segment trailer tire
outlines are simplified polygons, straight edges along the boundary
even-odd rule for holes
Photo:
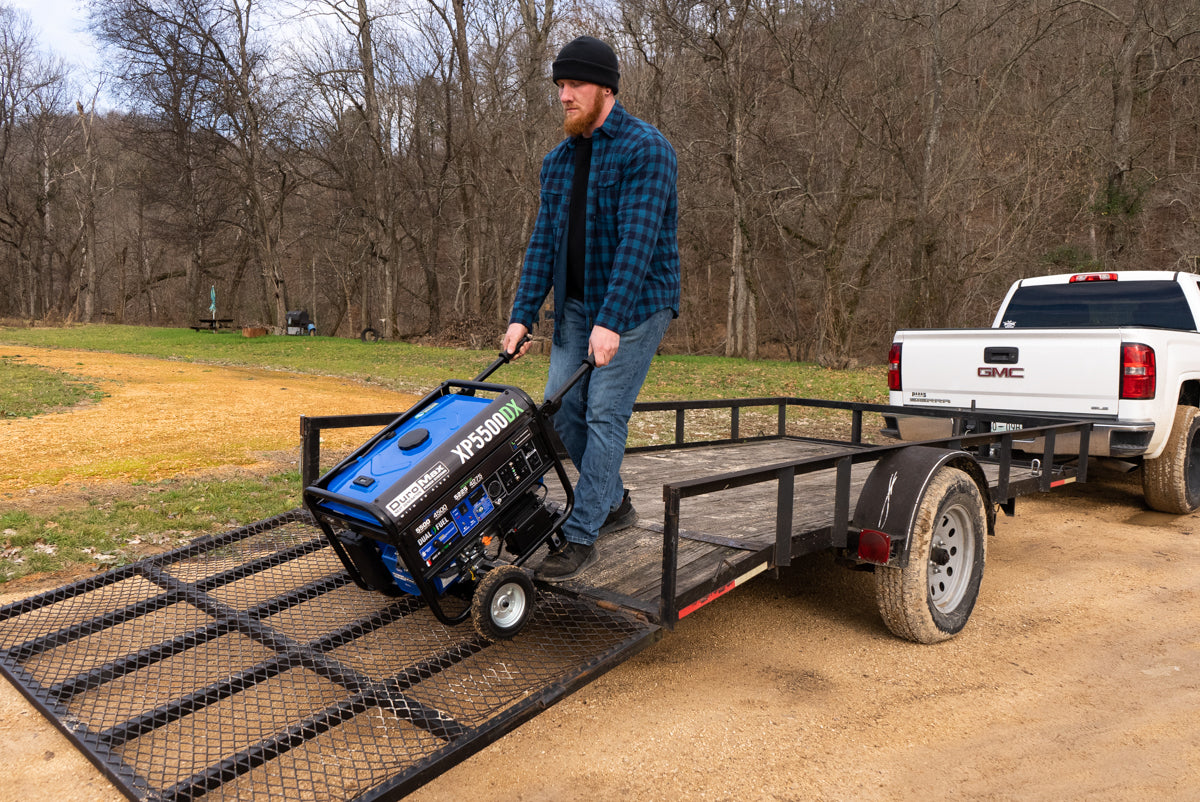
[[[535,596],[534,585],[528,573],[515,565],[503,565],[488,571],[477,585],[472,601],[472,619],[475,630],[482,637],[492,642],[512,638],[524,627],[531,612]]]
[[[1159,457],[1144,460],[1142,474],[1143,494],[1148,505],[1155,510],[1176,514],[1188,514],[1200,508],[1200,408],[1181,404],[1176,409],[1171,431],[1164,449]]]
[[[968,474],[956,468],[942,467],[924,489],[914,520],[908,563],[903,567],[875,567],[877,605],[887,627],[898,637],[920,643],[934,643],[950,639],[965,627],[978,597],[986,559],[987,513],[981,489]]]

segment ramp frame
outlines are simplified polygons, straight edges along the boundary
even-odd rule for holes
[[[540,587],[533,620],[517,638],[496,645],[478,637],[469,626],[445,627],[414,597],[391,598],[356,588],[306,511],[296,510],[0,608],[0,671],[132,800],[244,799],[398,799],[658,639],[659,627],[626,612],[604,609],[589,601]]]

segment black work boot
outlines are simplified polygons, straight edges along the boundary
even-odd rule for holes
[[[631,526],[637,519],[636,511],[632,504],[628,490],[626,490],[619,506],[610,512],[599,530],[599,535],[602,536]]]
[[[586,546],[568,541],[564,547],[546,557],[535,574],[537,578],[546,581],[558,581],[572,578],[596,562],[598,555],[596,546]]]

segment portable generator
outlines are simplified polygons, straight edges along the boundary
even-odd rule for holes
[[[568,383],[539,406],[523,391],[513,386],[485,383],[485,379],[514,355],[503,353],[473,381],[445,381],[304,491],[304,502],[357,586],[393,595],[408,594],[421,597],[439,620],[451,626],[472,617],[477,631],[491,640],[513,637],[525,624],[534,600],[533,582],[523,564],[558,531],[571,512],[575,495],[559,455],[563,449],[550,421],[566,392],[594,366],[584,361]],[[460,596],[470,591],[470,605],[448,613],[441,599],[449,590]],[[566,503],[551,501],[545,475],[553,472],[562,488]]]

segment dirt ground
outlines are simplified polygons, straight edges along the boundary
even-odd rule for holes
[[[1001,520],[990,546],[982,593],[971,622],[958,638],[932,647],[898,641],[885,630],[875,610],[871,575],[840,570],[824,555],[755,580],[686,619],[663,640],[413,794],[415,800],[1064,800],[1200,800],[1200,517],[1172,517],[1145,509],[1136,477],[1108,475],[1100,481],[1017,502],[1017,516]],[[221,418],[219,460],[249,469],[296,458],[296,415],[403,408],[409,400],[334,380],[91,354],[20,349],[26,360],[112,381],[109,398],[86,410],[0,425],[0,505],[30,503],[30,494],[60,504],[91,492],[86,441],[106,452],[145,451],[140,458],[168,473],[186,470],[173,452],[198,453],[219,438],[198,421]],[[115,800],[123,797],[7,683],[0,683],[0,800]],[[263,418],[225,414],[231,398],[242,404],[246,387],[283,388],[296,407],[270,401],[280,417],[276,434],[262,440]],[[37,460],[76,466],[54,485],[13,485],[32,438]],[[200,443],[163,442],[139,433],[165,415],[190,415]],[[53,580],[0,589],[1,604],[60,583]],[[178,376],[200,381],[212,392],[182,392]],[[87,413],[88,427],[70,425]]]

